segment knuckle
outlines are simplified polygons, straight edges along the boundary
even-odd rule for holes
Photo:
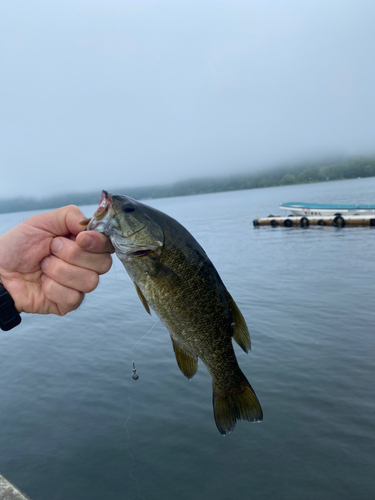
[[[86,282],[84,286],[84,290],[83,291],[87,293],[92,291],[98,286],[99,282],[99,276],[97,273],[93,272],[91,272],[87,277]]]
[[[99,274],[104,274],[108,272],[111,269],[112,265],[112,259],[111,255],[107,254],[104,255],[101,263],[101,267],[99,271]]]
[[[108,272],[112,265],[112,259],[111,255],[107,253],[105,254],[91,254],[87,253],[85,257],[85,261],[82,263],[83,267],[96,273],[100,275]]]
[[[57,315],[61,317],[62,317],[68,314],[69,311],[65,311],[60,309],[58,309],[58,311]]]
[[[46,296],[46,297],[51,298],[51,297],[53,294],[54,282],[51,278],[47,277],[43,283],[42,286],[42,288]]]
[[[46,270],[44,270],[45,274],[57,282],[62,283],[66,282],[66,277],[68,270],[68,264],[59,258],[51,255],[50,262]]]
[[[113,262],[109,254],[104,259],[101,255],[100,262],[96,261],[94,266],[92,261],[87,267],[83,266],[83,267],[69,263],[57,257],[52,257],[51,262],[45,272],[50,278],[63,286],[71,288],[74,291],[86,293],[93,291],[98,286],[99,280],[99,275],[106,273],[110,268]],[[46,286],[51,286],[51,283]]]
[[[78,246],[75,242],[75,241],[70,240],[69,245],[66,245],[66,251],[63,259],[72,264],[76,264],[79,260],[80,254],[81,252]]]
[[[78,308],[79,306],[82,302],[84,297],[84,293],[79,291],[70,289],[66,296],[65,301],[65,309],[64,307],[65,314]]]
[[[55,242],[52,248],[53,253],[63,260],[68,263],[74,264],[79,258],[79,254],[80,250],[78,246],[75,241],[69,238],[55,238],[55,240],[60,240]]]
[[[70,267],[67,267],[63,269],[61,273],[61,278],[63,282],[67,284],[71,284],[75,279],[77,274],[74,269]]]
[[[48,265],[48,275],[54,280],[61,285],[76,288],[72,285],[78,281],[78,268],[76,268],[70,264],[58,258],[53,258],[53,265]]]

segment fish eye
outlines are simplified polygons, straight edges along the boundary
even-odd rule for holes
[[[123,211],[129,213],[129,212],[133,212],[135,210],[135,206],[130,202],[127,202],[122,205],[122,207]]]

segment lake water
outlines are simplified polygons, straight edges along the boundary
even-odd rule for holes
[[[216,429],[212,413],[211,379],[202,362],[195,377],[190,382],[179,372],[167,330],[154,316],[147,316],[121,263],[115,257],[113,267],[78,310],[63,318],[24,315],[20,328],[0,334],[0,472],[35,500],[207,500],[249,499],[262,500],[373,500],[375,496],[375,230],[371,228],[253,228],[253,218],[279,212],[278,203],[292,201],[347,203],[375,203],[375,178],[365,179],[154,200],[148,203],[175,217],[190,230],[206,250],[245,317],[252,336],[252,351],[247,355],[236,346],[238,361],[257,394],[264,410],[263,423],[239,422],[234,431],[223,438]],[[0,233],[11,227],[32,213],[0,215]],[[133,359],[140,379],[131,379]],[[91,216],[96,207],[82,207],[87,216]]]

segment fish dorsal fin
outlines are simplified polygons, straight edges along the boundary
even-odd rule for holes
[[[194,376],[198,369],[198,357],[193,355],[187,350],[177,341],[171,336],[171,338],[176,359],[178,365],[183,374],[189,379],[190,379]]]
[[[147,301],[141,291],[137,284],[134,282],[133,282],[137,293],[147,313],[151,315],[150,309]]]
[[[231,315],[233,327],[233,333],[232,337],[241,348],[247,353],[251,349],[251,345],[250,336],[245,320],[237,305],[229,293],[230,292],[226,292],[227,296],[228,303],[231,310]]]

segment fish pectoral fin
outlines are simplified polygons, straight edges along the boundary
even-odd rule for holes
[[[133,282],[138,296],[140,299],[147,313],[151,315],[151,312],[147,301],[137,284],[134,282]]]
[[[185,376],[190,379],[194,376],[198,369],[198,357],[193,355],[187,350],[177,341],[171,336],[174,351],[177,363],[180,369]]]
[[[230,292],[226,292],[229,305],[231,310],[231,314],[233,327],[233,333],[232,337],[241,348],[247,353],[251,349],[251,345],[250,336],[245,320],[237,305],[229,293]]]
[[[165,264],[160,262],[157,258],[150,258],[144,261],[139,261],[138,266],[142,271],[152,277],[169,281],[178,278],[175,272]]]

